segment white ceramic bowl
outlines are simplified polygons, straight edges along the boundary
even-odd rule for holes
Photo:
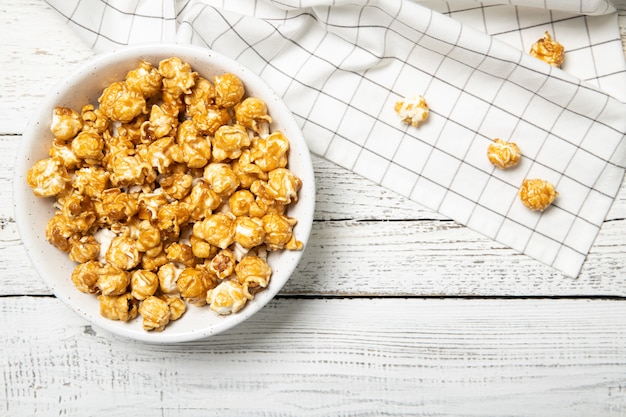
[[[28,169],[38,160],[46,157],[52,138],[49,128],[54,106],[66,106],[80,111],[83,105],[90,103],[97,105],[97,100],[104,87],[114,81],[123,80],[127,71],[137,66],[139,58],[157,65],[160,60],[175,56],[190,64],[195,71],[209,79],[216,74],[231,72],[240,77],[244,84],[247,96],[256,96],[265,101],[273,121],[272,130],[282,130],[290,141],[289,168],[303,180],[298,202],[289,208],[288,215],[299,220],[293,232],[306,246],[311,230],[315,198],[315,183],[310,154],[301,132],[290,111],[268,85],[248,69],[234,61],[205,48],[179,45],[143,45],[100,55],[82,65],[58,84],[44,99],[29,123],[22,138],[17,157],[14,184],[14,197],[17,225],[26,250],[35,268],[57,297],[79,314],[95,325],[116,334],[145,342],[160,343],[175,343],[207,338],[241,323],[267,304],[280,290],[292,274],[302,255],[302,251],[281,251],[271,253],[268,260],[273,272],[268,288],[256,294],[255,298],[237,313],[221,317],[207,307],[190,306],[182,318],[169,324],[163,332],[147,332],[142,329],[140,316],[128,323],[109,320],[100,316],[98,300],[95,296],[79,292],[70,279],[75,264],[62,252],[46,241],[45,230],[48,219],[54,214],[53,199],[34,196],[25,179]]]

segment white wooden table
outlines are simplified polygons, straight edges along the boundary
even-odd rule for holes
[[[607,218],[579,278],[573,280],[410,201],[400,197],[322,159],[314,157],[318,197],[313,233],[299,268],[278,297],[246,323],[206,341],[177,346],[144,345],[117,338],[85,322],[54,297],[29,263],[15,224],[11,193],[15,153],[29,115],[51,85],[93,54],[41,0],[4,0],[0,6],[0,257],[0,416],[98,415],[227,416],[379,416],[383,415],[474,416],[626,416],[626,184]],[[626,12],[622,12],[621,26],[626,28]]]

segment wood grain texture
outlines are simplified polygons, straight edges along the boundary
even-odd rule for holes
[[[1,339],[0,416],[37,415],[126,416],[134,412],[142,415],[229,416],[378,416],[391,415],[414,416],[619,416],[626,408],[626,303],[613,301],[533,300],[505,300],[337,299],[325,300],[277,299],[247,322],[210,340],[177,346],[144,345],[118,339],[88,325],[54,298],[0,298],[0,326],[10,337]]]

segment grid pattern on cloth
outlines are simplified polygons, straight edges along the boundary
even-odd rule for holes
[[[517,1],[526,5],[479,4],[467,1],[416,3],[385,0],[356,2],[302,1],[221,1],[135,2],[133,10],[142,10],[142,19],[132,18],[126,41],[113,38],[103,20],[89,26],[77,11],[96,0],[57,1],[73,13],[64,12],[55,0],[47,0],[56,8],[83,32],[101,37],[91,43],[96,50],[112,49],[117,44],[135,43],[132,32],[141,26],[145,41],[175,41],[206,46],[230,57],[253,69],[281,95],[299,122],[311,151],[416,201],[571,276],[577,276],[624,177],[626,115],[626,72],[615,14],[576,15],[572,9],[531,8],[533,1]],[[528,211],[516,196],[523,178],[544,178],[556,185],[559,195],[552,206],[543,213]],[[563,70],[555,69],[523,52],[548,29],[563,43],[571,42]],[[524,153],[520,164],[512,170],[496,170],[486,159],[486,147],[497,137],[517,142]],[[424,95],[432,111],[428,121],[417,128],[401,123],[392,108],[399,98],[416,94]],[[610,4],[601,0],[580,1],[580,9],[592,13],[611,12]],[[574,2],[551,0],[552,7]]]

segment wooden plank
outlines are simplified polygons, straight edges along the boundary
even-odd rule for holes
[[[93,415],[126,416],[134,412],[142,415],[299,416],[472,416],[614,416],[626,414],[626,302],[602,300],[509,300],[333,299],[329,300],[283,299],[274,301],[242,325],[206,341],[177,346],[144,345],[115,338],[83,321],[54,298],[8,298],[0,298],[0,415]]]

